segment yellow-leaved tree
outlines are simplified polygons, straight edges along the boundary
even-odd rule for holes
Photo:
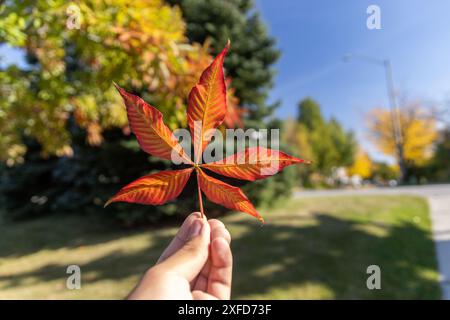
[[[373,164],[369,156],[365,151],[361,150],[359,150],[356,155],[354,162],[348,169],[348,173],[350,176],[357,175],[364,179],[368,178],[372,175]]]
[[[429,114],[425,108],[418,104],[409,104],[399,109],[398,116],[401,128],[401,139],[400,141],[403,151],[404,162],[409,166],[420,166],[426,163],[432,155],[433,149],[433,145],[437,138],[436,120]],[[366,122],[369,133],[369,137],[381,152],[394,157],[400,162],[396,148],[396,142],[391,115],[391,111],[383,108],[375,108],[366,115]]]

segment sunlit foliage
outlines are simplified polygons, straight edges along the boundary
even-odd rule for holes
[[[433,145],[437,138],[437,134],[436,121],[427,113],[426,109],[417,104],[410,104],[400,109],[399,114],[399,118],[401,126],[401,142],[403,147],[404,157],[406,162],[413,165],[423,165],[432,155],[433,149]],[[366,119],[367,125],[371,139],[381,152],[398,158],[391,114],[389,110],[381,108],[375,108],[368,113]]]
[[[35,1],[20,1],[16,0],[0,6],[0,42],[26,51],[29,67],[23,70],[11,66],[0,72],[0,157],[10,164],[19,163],[25,151],[24,138],[31,137],[41,144],[44,155],[69,155],[73,152],[71,148],[71,136],[67,126],[72,122],[86,130],[88,143],[95,146],[103,142],[102,130],[119,126],[127,132],[126,114],[119,96],[112,85],[113,81],[126,86],[143,95],[146,100],[158,106],[165,116],[166,123],[173,128],[186,125],[184,116],[186,104],[185,97],[206,65],[211,61],[206,45],[190,44],[185,36],[185,24],[178,8],[167,5],[160,0],[88,0],[69,2],[63,0]]]

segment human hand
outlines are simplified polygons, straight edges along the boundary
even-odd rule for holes
[[[149,269],[136,287],[129,295],[127,299],[192,299],[196,300],[219,299],[230,299],[232,271],[232,256],[230,246],[231,237],[223,223],[215,219],[207,220],[201,217],[200,213],[196,212],[187,217],[176,235],[159,259],[156,265]]]

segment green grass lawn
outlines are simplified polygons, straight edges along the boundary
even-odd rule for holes
[[[233,289],[233,298],[268,299],[360,299],[403,298],[436,299],[440,297],[434,247],[431,238],[429,214],[426,201],[418,197],[406,196],[354,196],[301,199],[284,202],[282,207],[268,211],[260,210],[267,223],[262,227],[254,219],[244,214],[233,214],[223,218],[233,237],[232,247],[235,263]],[[158,256],[176,231],[176,227],[155,228],[135,230],[122,230],[94,219],[60,215],[21,223],[0,225],[0,298],[38,299],[107,298],[123,298],[135,284],[142,273],[157,260]],[[66,267],[71,264],[80,265],[82,273],[82,290],[66,290]],[[380,265],[382,290],[368,290],[366,286],[366,267],[373,264]]]

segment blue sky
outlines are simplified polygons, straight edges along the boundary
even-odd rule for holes
[[[386,159],[368,143],[364,126],[363,115],[369,109],[376,106],[388,106],[383,67],[356,60],[349,63],[342,62],[342,58],[346,53],[361,54],[381,59],[389,58],[392,62],[394,79],[398,92],[412,100],[420,99],[426,101],[442,102],[450,97],[450,0],[394,0],[384,1],[346,0],[336,1],[314,0],[306,1],[278,0],[256,0],[256,6],[267,26],[269,32],[277,41],[277,46],[282,50],[282,55],[276,66],[277,74],[274,87],[270,96],[272,100],[281,99],[282,103],[276,114],[280,117],[295,117],[297,113],[297,102],[305,96],[311,96],[319,102],[326,117],[335,116],[345,127],[354,129],[363,147],[378,159]],[[369,30],[366,25],[367,14],[365,9],[372,4],[378,5],[381,10],[381,30]]]
[[[277,41],[277,45],[282,52],[282,56],[276,66],[277,72],[275,83],[270,95],[271,100],[281,99],[282,103],[276,114],[281,118],[296,117],[298,101],[309,95],[319,102],[326,117],[334,116],[347,128],[354,129],[362,146],[375,158],[389,160],[367,142],[363,119],[364,113],[374,106],[388,106],[383,67],[356,60],[346,64],[341,59],[346,53],[362,54],[382,59],[388,58],[392,61],[395,83],[398,90],[412,100],[419,99],[426,101],[442,102],[450,97],[450,0],[371,0],[344,0],[336,1],[314,0],[256,0],[256,6],[267,26],[269,32]],[[373,3],[381,8],[381,30],[370,30],[366,27],[367,7]],[[21,63],[22,52],[3,46],[0,49],[0,64]]]

